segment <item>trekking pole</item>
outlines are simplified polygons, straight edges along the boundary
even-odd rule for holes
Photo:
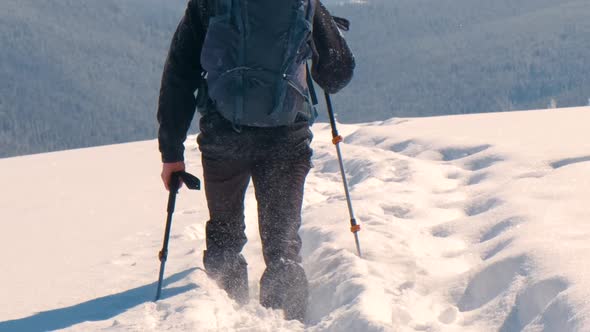
[[[359,257],[362,257],[361,252],[359,239],[358,234],[361,228],[356,219],[354,215],[348,184],[344,168],[343,160],[341,150],[339,144],[343,141],[343,137],[339,135],[337,130],[335,117],[331,100],[330,95],[326,92],[324,92],[325,97],[332,130],[332,142],[336,147],[340,168],[345,192],[348,206],[349,213],[350,217],[351,231],[354,234],[357,252]]]
[[[159,276],[155,301],[160,300],[165,265],[168,253],[168,246],[171,228],[172,217],[175,207],[176,196],[180,186],[180,178],[186,184],[189,189],[194,190],[200,190],[200,180],[196,177],[184,171],[180,171],[172,174],[170,180],[169,195],[167,207],[167,217],[164,237],[163,246],[158,256],[160,261],[160,267]]]

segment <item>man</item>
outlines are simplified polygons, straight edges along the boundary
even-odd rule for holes
[[[163,74],[158,111],[159,131],[159,146],[163,160],[162,179],[167,190],[172,172],[184,170],[183,144],[196,107],[201,114],[198,142],[202,155],[203,176],[210,218],[206,226],[206,249],[202,260],[207,272],[236,302],[245,303],[249,300],[247,263],[240,253],[246,242],[244,218],[244,197],[251,178],[254,185],[258,206],[259,226],[266,268],[260,282],[260,301],[263,306],[284,310],[285,318],[304,321],[308,294],[308,283],[301,264],[299,231],[305,178],[311,167],[311,125],[317,115],[309,100],[304,63],[313,51],[312,77],[321,87],[332,94],[351,81],[354,59],[331,16],[321,3],[307,0],[259,0],[252,2],[233,0],[191,0],[173,38]],[[285,81],[273,80],[264,69],[281,62],[273,58],[273,48],[286,46],[281,52],[288,55],[290,42],[297,39],[297,33],[292,34],[288,42],[274,37],[281,38],[288,34],[279,32],[284,28],[290,33],[294,31],[285,18],[298,16],[301,29],[299,48],[291,49],[293,57],[282,55],[293,62],[282,75]],[[309,31],[305,36],[305,18],[314,25],[307,24]],[[245,58],[258,64],[245,66]],[[299,16],[291,14],[292,10],[299,10]],[[246,7],[248,20],[243,20]],[[231,54],[237,49],[242,53]]]

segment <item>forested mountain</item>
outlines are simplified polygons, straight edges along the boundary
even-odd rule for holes
[[[397,117],[501,111],[516,109],[545,108],[552,98],[561,106],[586,105],[590,96],[590,20],[590,6],[583,0],[371,0],[347,2],[326,1],[333,14],[350,18],[353,27],[347,35],[357,60],[356,76],[351,85],[334,98],[339,120],[345,122],[360,122]],[[155,113],[161,72],[170,39],[187,1],[131,0],[3,0],[0,5],[0,157],[152,138],[156,135]]]
[[[354,82],[334,100],[341,110],[339,119],[346,122],[366,121],[394,117],[422,116],[544,108],[554,99],[559,107],[586,105],[590,96],[590,24],[590,7],[585,0],[377,0],[366,3],[331,6],[333,12],[352,19],[352,27],[348,37],[356,55],[358,64]]]
[[[171,36],[185,6],[185,1],[135,0],[1,0],[0,8],[0,157],[13,155],[153,138],[155,134],[155,114],[160,78]]]

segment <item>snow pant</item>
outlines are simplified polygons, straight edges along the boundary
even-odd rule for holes
[[[301,211],[305,179],[311,167],[311,149],[309,145],[312,136],[307,123],[299,123],[289,127],[269,128],[243,128],[238,132],[226,121],[217,114],[203,116],[201,120],[201,132],[198,139],[202,155],[203,175],[210,217],[206,227],[206,249],[203,260],[207,272],[232,298],[241,303],[248,302],[248,286],[247,263],[240,253],[246,242],[244,215],[244,199],[249,182],[253,181],[258,208],[258,223],[266,269],[260,281],[260,303],[266,307],[284,310],[285,318],[304,321],[308,295],[308,282],[301,264],[301,240],[298,233],[301,223]]]

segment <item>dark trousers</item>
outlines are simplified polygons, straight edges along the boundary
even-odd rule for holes
[[[202,118],[199,145],[202,152],[203,173],[210,218],[206,227],[206,250],[204,256],[204,265],[209,274],[236,300],[243,303],[248,300],[248,282],[246,261],[240,253],[246,242],[244,215],[244,197],[251,179],[254,185],[258,208],[259,226],[266,269],[260,281],[260,301],[263,306],[284,310],[286,318],[304,320],[307,303],[308,283],[301,265],[301,240],[298,233],[301,223],[301,211],[305,179],[310,169],[311,149],[309,145],[311,134],[307,124],[299,124],[292,127],[270,128],[243,128],[239,133],[218,115]]]

